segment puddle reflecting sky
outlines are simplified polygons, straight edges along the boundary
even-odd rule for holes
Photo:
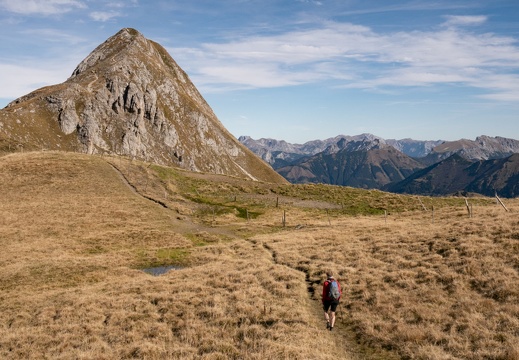
[[[159,267],[155,267],[142,269],[144,272],[154,276],[158,276],[166,273],[171,270],[178,270],[183,268],[179,266],[161,266]]]

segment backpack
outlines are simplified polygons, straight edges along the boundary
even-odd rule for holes
[[[334,300],[338,300],[341,294],[340,293],[338,284],[336,280],[333,280],[329,281],[328,295],[329,299]]]

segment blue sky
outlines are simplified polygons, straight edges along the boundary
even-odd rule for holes
[[[388,139],[446,140],[473,139],[478,135],[500,136],[519,139],[519,0],[233,0],[136,0],[114,1],[86,0],[0,0],[0,107],[38,87],[65,82],[79,62],[98,45],[124,27],[136,28],[146,37],[162,44],[190,77],[226,128],[235,136],[248,135],[254,138],[275,138],[297,143],[343,135],[373,134]]]

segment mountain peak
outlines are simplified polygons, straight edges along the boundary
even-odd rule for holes
[[[73,78],[86,71],[95,67],[107,59],[114,62],[123,57],[129,55],[125,52],[132,52],[131,46],[141,50],[147,47],[149,41],[138,31],[131,28],[124,28],[109,38],[90,53],[75,69],[71,76]]]
[[[284,182],[281,176],[258,158],[228,132],[186,74],[162,46],[146,38],[135,29],[125,28],[116,33],[94,49],[76,68],[69,79],[61,84],[40,89],[16,100],[0,113],[0,124],[5,123],[6,136],[0,136],[0,150],[18,146],[21,141],[25,149],[54,149],[84,152],[91,154],[102,153],[124,155],[160,164],[177,166],[193,171],[200,171],[274,182]]]

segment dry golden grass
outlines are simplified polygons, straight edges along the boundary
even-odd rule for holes
[[[519,359],[519,225],[517,200],[507,200],[508,213],[489,199],[474,199],[474,217],[469,219],[462,199],[423,198],[424,205],[435,208],[434,216],[422,210],[417,198],[335,187],[273,185],[206,174],[196,174],[123,159],[63,153],[24,153],[0,157],[0,269],[0,358],[13,359],[391,359]],[[331,267],[337,272],[345,291],[335,332],[326,332],[318,299],[325,270]],[[185,268],[154,277],[139,270],[148,266],[180,264]],[[284,211],[287,220],[284,228],[280,222]],[[391,209],[387,220],[382,210]]]
[[[228,236],[178,218],[179,211],[165,208],[136,194],[105,159],[72,154],[51,153],[11,155],[0,159],[0,191],[4,196],[0,208],[0,238],[2,275],[0,279],[0,357],[21,359],[62,358],[109,359],[132,358],[161,359],[304,358],[329,359],[335,351],[347,358],[344,349],[334,345],[325,351],[313,346],[331,339],[328,333],[317,342],[309,341],[321,325],[312,314],[303,274],[273,262],[267,251],[246,241],[231,241]],[[190,266],[159,277],[153,277],[137,269],[157,263],[189,262]],[[157,183],[150,183],[148,190],[152,192]]]
[[[509,214],[497,205],[476,208],[474,218],[469,219],[462,208],[443,208],[435,220],[420,213],[385,220],[381,217],[361,217],[337,220],[331,228],[319,226],[299,232],[256,237],[257,241],[265,243],[275,252],[279,263],[307,272],[318,295],[324,270],[329,266],[335,269],[347,292],[343,306],[345,321],[365,344],[394,350],[407,359],[519,359],[519,222],[517,218],[518,205],[515,199]]]

